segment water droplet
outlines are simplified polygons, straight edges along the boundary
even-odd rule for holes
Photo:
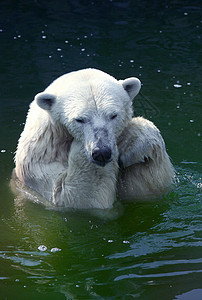
[[[38,250],[42,251],[46,251],[47,249],[48,248],[44,245],[40,245],[38,248]]]
[[[129,244],[130,242],[126,240],[124,240],[123,243],[125,244]]]
[[[177,88],[181,88],[182,86],[183,85],[176,83],[178,84],[174,84],[174,87]]]
[[[61,249],[56,247],[52,248],[50,251],[53,253],[61,251]]]

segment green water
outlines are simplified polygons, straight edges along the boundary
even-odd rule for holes
[[[200,73],[200,30],[201,20],[200,1],[112,1],[87,1],[81,0],[22,1],[1,1],[0,12],[0,138],[0,299],[149,299],[171,299],[188,300],[202,299],[202,213],[201,190],[201,124]],[[23,128],[28,107],[35,94],[41,91],[53,80],[62,74],[86,67],[95,67],[111,74],[120,80],[133,75],[139,77],[143,83],[142,94],[137,97],[134,104],[135,113],[145,116],[153,121],[159,127],[166,142],[167,148],[177,172],[177,182],[172,192],[163,199],[157,199],[151,202],[118,204],[116,208],[108,214],[103,214],[78,211],[58,211],[45,209],[41,204],[16,199],[9,187],[9,183],[13,167],[13,157],[19,135]],[[41,245],[48,247],[44,252],[39,250]]]

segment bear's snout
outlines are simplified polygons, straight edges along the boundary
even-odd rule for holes
[[[109,162],[112,160],[112,152],[110,148],[106,146],[102,147],[95,147],[92,151],[92,156],[93,160],[92,162],[98,165],[103,167]]]

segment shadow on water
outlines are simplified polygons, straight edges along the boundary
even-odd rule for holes
[[[201,45],[200,35],[201,13],[199,1],[150,1],[84,1],[80,0],[22,1],[3,1],[0,8],[1,77],[0,84],[0,124],[1,128],[0,153],[0,200],[1,204],[0,221],[0,299],[134,299],[197,300],[202,298],[201,282],[202,278],[202,263],[201,248],[202,244],[201,165],[201,115],[199,54]],[[57,77],[64,73],[87,67],[95,67],[114,75],[118,80],[134,75],[142,80],[142,91],[133,104],[135,115],[143,115],[153,121],[160,129],[165,140],[168,151],[177,170],[177,182],[173,190],[162,199],[157,199],[151,202],[141,202],[117,204],[115,209],[101,216],[98,212],[72,211],[58,211],[45,208],[42,204],[15,197],[9,189],[9,183],[13,167],[13,157],[19,135],[23,128],[28,107],[35,94],[41,91]]]

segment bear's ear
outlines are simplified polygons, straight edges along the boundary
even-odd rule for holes
[[[37,94],[35,97],[36,102],[40,108],[44,109],[45,110],[50,111],[52,107],[56,100],[56,96],[54,95],[42,92],[42,93]]]
[[[135,96],[139,93],[141,87],[141,83],[139,79],[135,77],[130,77],[132,78],[128,78],[124,80],[121,80],[119,81],[128,94],[131,100],[133,100]]]

